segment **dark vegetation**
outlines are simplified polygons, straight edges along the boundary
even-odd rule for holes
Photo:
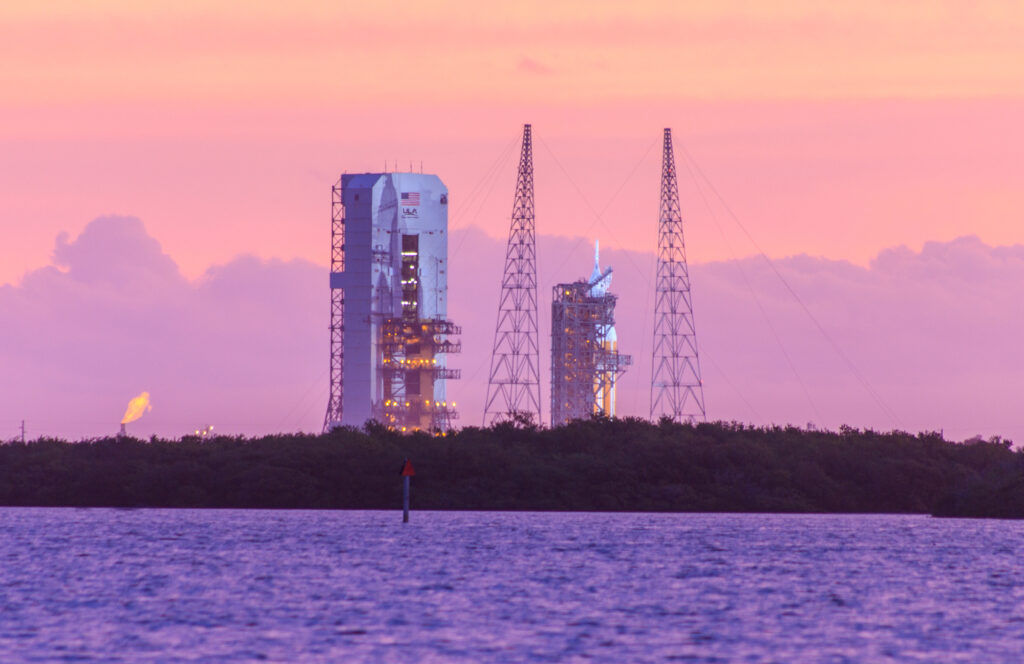
[[[407,456],[416,468],[412,496],[414,509],[936,513],[949,516],[1024,516],[1024,455],[999,438],[952,443],[935,433],[878,432],[845,428],[835,432],[717,423],[692,426],[663,421],[593,419],[553,429],[506,424],[487,429],[470,427],[445,437],[394,434],[370,423],[365,430],[339,429],[328,435],[280,435],[263,437],[166,440],[102,439],[72,443],[51,439],[0,445],[0,505],[38,506],[332,508],[337,509],[397,508],[400,504],[400,467]]]

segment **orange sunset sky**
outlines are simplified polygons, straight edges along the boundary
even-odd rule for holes
[[[679,143],[690,151],[770,256],[806,253],[865,262],[883,247],[975,234],[995,244],[1022,241],[1021,100],[1024,90],[1024,8],[1018,2],[416,2],[99,2],[4,3],[0,11],[0,201],[0,282],[16,282],[26,270],[47,263],[57,232],[78,233],[90,219],[107,212],[138,215],[189,276],[241,252],[324,261],[328,188],[340,171],[379,170],[387,159],[442,174],[453,193],[452,227],[475,225],[500,238],[505,231],[515,157],[500,162],[505,174],[489,196],[468,197],[527,121],[536,126],[539,233],[602,236],[607,245],[642,250],[653,244],[653,232],[634,233],[629,227],[648,224],[655,206],[659,129],[673,125]],[[692,261],[712,260],[755,251],[741,239],[726,239],[683,183]]]

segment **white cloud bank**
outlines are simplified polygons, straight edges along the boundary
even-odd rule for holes
[[[189,282],[136,218],[108,217],[94,220],[78,238],[57,237],[52,264],[26,274],[20,284],[0,286],[0,438],[11,438],[24,417],[31,435],[92,436],[114,432],[127,400],[144,389],[152,394],[154,410],[129,428],[133,433],[179,435],[208,423],[228,432],[250,433],[321,428],[326,396],[328,291],[325,268],[305,261],[280,261],[241,256]],[[943,430],[949,438],[1001,434],[1023,442],[1024,349],[1019,340],[1024,317],[1024,246],[991,247],[969,236],[947,243],[928,243],[920,252],[901,247],[880,252],[867,268],[803,255],[774,261],[776,268],[826,331],[822,334],[762,257],[692,265],[691,272],[709,418],[752,422]],[[463,353],[449,363],[463,369],[463,379],[450,387],[466,425],[480,423],[504,250],[503,243],[475,229],[452,231],[450,317],[463,327]],[[647,416],[649,384],[653,255],[605,249],[601,262],[616,269],[612,290],[620,296],[617,316],[621,349],[636,359],[620,383],[620,414]],[[590,273],[591,240],[542,236],[539,242],[543,397],[547,415],[550,288]],[[833,346],[837,346],[879,398],[873,396]]]

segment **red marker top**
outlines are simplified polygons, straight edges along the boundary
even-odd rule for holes
[[[415,475],[415,471],[410,461],[406,459],[400,474],[402,476],[406,476],[410,477]]]

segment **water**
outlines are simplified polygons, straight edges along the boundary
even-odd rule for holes
[[[412,523],[402,526],[399,512],[358,512],[20,509],[0,509],[0,661],[104,661],[589,662],[738,662],[1021,661],[1024,650],[1024,578],[1020,557],[1024,523],[901,516],[670,515],[412,512]]]

